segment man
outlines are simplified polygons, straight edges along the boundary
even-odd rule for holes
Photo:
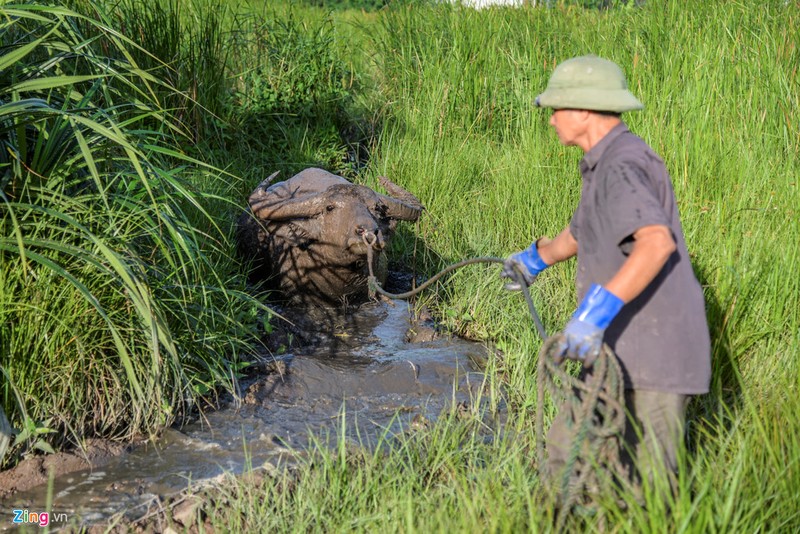
[[[689,396],[708,392],[710,377],[710,344],[702,290],[694,275],[686,247],[671,182],[664,163],[645,142],[630,132],[619,116],[623,113],[645,107],[628,90],[624,74],[616,63],[594,56],[581,56],[558,64],[544,92],[536,98],[536,106],[553,109],[550,122],[563,146],[577,146],[585,153],[579,167],[583,180],[580,201],[568,227],[552,240],[542,239],[506,259],[502,275],[510,278],[516,268],[529,285],[544,268],[577,255],[577,293],[580,304],[562,333],[561,356],[582,362],[588,373],[604,342],[615,352],[623,369],[626,391],[626,407],[635,426],[626,432],[625,440],[636,457],[641,474],[651,478],[656,470],[665,469],[670,478],[675,473]],[[565,462],[570,443],[565,421],[556,419],[548,436],[548,473],[554,477]]]

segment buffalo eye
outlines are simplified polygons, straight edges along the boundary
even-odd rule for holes
[[[326,210],[329,212],[333,211],[335,208],[336,207],[332,204],[326,206]]]

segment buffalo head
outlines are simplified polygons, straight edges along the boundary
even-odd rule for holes
[[[258,186],[249,198],[250,210],[239,219],[239,251],[245,258],[253,260],[253,276],[262,279],[281,292],[286,299],[297,302],[338,302],[344,299],[352,301],[362,300],[367,294],[367,279],[369,271],[367,260],[368,246],[373,249],[375,260],[373,269],[380,282],[385,282],[386,260],[384,250],[394,231],[398,221],[416,221],[423,209],[416,197],[384,178],[379,181],[392,196],[380,194],[365,186],[353,184],[324,170],[312,168],[304,170],[288,180],[269,185],[274,175]]]

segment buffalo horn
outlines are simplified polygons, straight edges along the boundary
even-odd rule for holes
[[[407,221],[416,221],[420,216],[424,208],[417,198],[412,194],[389,180],[385,177],[380,176],[378,180],[391,196],[382,195],[378,195],[380,199],[387,207],[387,214],[390,218]]]
[[[322,204],[325,199],[318,196],[312,196],[295,199],[279,200],[272,198],[251,203],[251,209],[257,218],[263,220],[271,220],[276,221],[297,218],[307,218],[312,217],[320,213],[323,208]]]

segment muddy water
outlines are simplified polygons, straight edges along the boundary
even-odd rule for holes
[[[486,347],[459,339],[443,337],[421,343],[406,342],[410,314],[405,302],[370,304],[359,309],[357,313],[320,323],[333,335],[322,336],[315,346],[280,358],[272,374],[242,385],[241,401],[225,409],[205,414],[198,422],[179,429],[169,429],[157,443],[142,446],[96,469],[65,475],[55,481],[50,510],[86,525],[105,522],[114,516],[141,517],[157,495],[163,497],[185,490],[189,484],[211,482],[225,472],[240,473],[249,465],[284,465],[310,446],[312,440],[332,445],[344,431],[347,440],[368,448],[384,434],[400,433],[427,420],[435,420],[438,414],[456,404],[473,404],[482,384],[481,364],[487,359]],[[45,510],[48,488],[40,487],[14,496],[0,508],[0,530],[10,524],[11,518],[6,516],[12,509]]]

